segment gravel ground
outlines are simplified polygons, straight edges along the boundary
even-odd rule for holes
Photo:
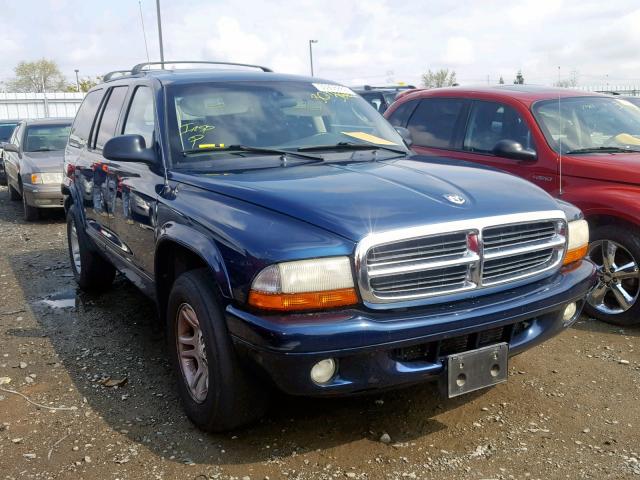
[[[584,318],[561,336],[512,360],[508,384],[450,401],[440,398],[431,384],[371,397],[334,400],[316,400],[279,397],[265,420],[247,429],[223,435],[207,435],[194,428],[182,413],[166,358],[163,333],[156,320],[153,305],[124,279],[118,279],[111,290],[97,297],[76,291],[67,259],[64,218],[56,213],[29,225],[22,220],[20,202],[9,202],[6,187],[0,187],[0,390],[0,479],[319,479],[342,478],[371,479],[609,479],[640,478],[640,350],[636,348],[640,328],[621,329]]]

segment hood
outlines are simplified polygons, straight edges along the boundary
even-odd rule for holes
[[[64,150],[58,151],[30,152],[24,152],[21,161],[23,165],[22,171],[24,172],[26,167],[29,171],[38,172],[61,172],[63,167]]]
[[[569,156],[563,156],[563,174],[578,177],[624,183],[640,184],[640,153],[609,153],[605,154],[599,153],[597,154],[589,154]]]
[[[401,159],[350,163],[317,163],[222,174],[180,175],[180,179],[202,188],[253,203],[299,219],[356,241],[371,233],[412,226],[496,215],[558,209],[556,201],[541,189],[517,177],[480,167],[459,166],[448,160],[414,156]]]

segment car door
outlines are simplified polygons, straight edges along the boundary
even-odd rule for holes
[[[16,191],[20,191],[19,179],[20,163],[20,158],[21,154],[17,152],[10,152],[5,150],[4,155],[5,170],[7,175],[8,184],[12,186]],[[21,149],[22,139],[25,129],[25,123],[21,122],[15,129],[9,142],[17,147],[20,152]]]
[[[109,168],[109,183],[116,186],[113,202],[113,214],[112,229],[121,250],[127,261],[135,267],[137,274],[145,275],[149,279],[153,278],[154,264],[155,224],[157,197],[164,185],[164,173],[160,160],[155,166],[139,162],[119,162],[111,161]],[[156,149],[157,130],[156,125],[156,114],[153,89],[146,85],[139,85],[134,88],[125,111],[124,120],[118,130],[118,134],[133,134],[143,136],[146,147]]]
[[[97,234],[99,240],[109,246],[113,245],[115,239],[111,231],[111,219],[113,212],[113,205],[112,200],[115,187],[109,180],[109,161],[103,157],[102,152],[105,143],[115,134],[128,90],[128,85],[119,85],[107,89],[90,136],[87,148],[84,152],[84,158],[83,162],[86,166],[84,178],[87,185],[86,190],[91,193],[86,200],[85,214],[90,234]]]

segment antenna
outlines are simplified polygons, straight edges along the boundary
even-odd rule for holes
[[[147,60],[149,63],[150,59],[149,56],[148,47],[144,22],[142,8],[141,4],[141,0],[138,1],[139,7],[141,22],[144,41]]]
[[[560,137],[558,142],[559,148],[559,196],[562,196],[563,192],[562,181],[562,140]],[[561,138],[564,131],[564,124],[562,115],[561,110],[561,96],[559,91],[558,94],[558,111],[560,123],[560,128]]]

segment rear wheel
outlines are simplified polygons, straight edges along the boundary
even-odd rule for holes
[[[26,199],[26,195],[22,194],[22,199],[24,215],[24,219],[29,222],[37,220],[39,217],[39,212],[38,208],[29,205]]]
[[[67,214],[67,228],[68,246],[71,268],[75,279],[81,289],[89,291],[92,290],[102,290],[109,287],[113,281],[116,271],[115,267],[97,252],[94,245],[90,241],[77,218],[74,206],[72,205]]]
[[[264,414],[268,403],[269,390],[242,368],[231,341],[222,312],[214,295],[215,284],[207,268],[185,272],[174,283],[169,298],[167,311],[168,345],[173,365],[178,377],[178,390],[187,415],[198,427],[206,431],[220,431],[229,430],[250,423]]]
[[[631,325],[640,323],[640,230],[633,228],[629,228],[615,225],[600,226],[592,231],[589,249],[589,258],[596,264],[598,271],[598,282],[589,295],[586,309],[588,314],[603,321],[618,325]]]

